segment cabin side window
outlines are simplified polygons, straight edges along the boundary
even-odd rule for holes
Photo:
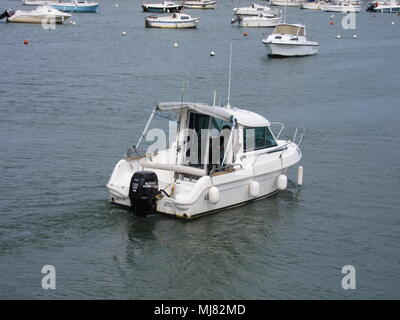
[[[272,133],[268,127],[244,127],[243,131],[244,135],[244,152],[248,152],[250,151],[263,149],[277,146],[277,143]]]

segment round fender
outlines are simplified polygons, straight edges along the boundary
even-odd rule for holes
[[[249,186],[249,192],[252,197],[257,197],[260,193],[260,186],[259,182],[256,181],[252,181]]]
[[[282,174],[278,176],[277,181],[277,186],[279,190],[285,190],[287,187],[287,179],[286,175]]]
[[[219,189],[217,187],[213,186],[209,189],[208,195],[209,197],[209,201],[214,204],[218,203],[219,199]]]

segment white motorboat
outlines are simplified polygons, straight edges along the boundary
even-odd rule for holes
[[[276,26],[272,34],[263,39],[262,41],[266,46],[270,56],[282,56],[286,57],[297,56],[302,56],[313,55],[318,53],[319,46],[318,42],[308,41],[306,37],[306,29],[304,25],[300,24],[281,24]]]
[[[216,6],[216,1],[212,0],[193,0],[191,1],[185,1],[183,2],[184,8],[191,9],[214,9]]]
[[[179,12],[183,9],[183,4],[176,4],[175,2],[167,1],[163,1],[160,3],[144,3],[142,4],[142,8],[144,12],[153,12],[157,13],[170,12]]]
[[[270,0],[270,5],[277,6],[295,7],[298,7],[300,2],[300,0]]]
[[[303,1],[302,3],[301,1],[299,5],[301,9],[316,10],[322,10],[325,5],[329,4],[329,2],[323,1],[317,1],[313,2]]]
[[[239,24],[240,27],[274,27],[281,23],[282,23],[282,15],[280,11],[276,14],[260,14],[257,16],[238,16],[237,20]]]
[[[391,1],[379,2],[374,2],[369,5],[366,10],[371,12],[390,13],[399,13],[400,11],[400,3],[397,2],[393,0],[389,0]]]
[[[48,5],[58,4],[62,0],[22,0],[23,5],[35,6]]]
[[[7,22],[32,23],[39,23],[43,24],[54,23],[61,23],[68,19],[71,15],[71,14],[59,11],[50,6],[41,6],[33,10],[13,10],[7,9],[4,13],[0,15],[0,19],[7,18]]]
[[[149,16],[145,18],[145,27],[164,28],[196,28],[199,22],[199,17],[191,17],[190,15],[181,13],[173,13],[173,15],[165,17],[166,16]]]
[[[350,12],[359,13],[361,10],[361,5],[351,4],[347,2],[338,2],[340,3],[333,4],[333,3],[325,5],[321,10],[327,12]]]
[[[233,9],[235,15],[254,15],[256,16],[260,14],[265,14],[270,13],[271,9],[270,7],[256,4],[251,4],[250,6],[246,7],[238,7]]]
[[[271,129],[271,122],[259,114],[243,109],[229,107],[218,107],[200,103],[184,102],[164,102],[156,105],[135,149],[136,153],[141,142],[146,136],[158,139],[156,145],[164,137],[169,136],[169,147],[162,141],[161,146],[148,149],[146,153],[133,155],[129,152],[116,165],[107,185],[112,203],[132,208],[134,212],[150,214],[158,212],[186,219],[194,218],[204,214],[239,205],[266,197],[287,188],[287,171],[301,160],[302,154],[299,147],[303,134],[296,134],[292,141],[280,137],[282,129],[275,135]],[[159,129],[149,130],[154,114],[169,112],[175,114],[176,121],[169,123],[170,132],[155,134]],[[297,171],[302,173],[302,166]]]

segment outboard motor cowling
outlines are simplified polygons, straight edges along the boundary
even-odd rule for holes
[[[7,10],[3,12],[0,16],[0,20],[4,18],[7,18],[13,16],[15,13],[15,11],[11,9],[7,9]]]
[[[131,206],[135,213],[139,213],[152,214],[156,212],[157,203],[156,205],[157,196],[161,193],[158,189],[158,179],[156,173],[149,171],[139,171],[135,172],[131,179],[129,193],[129,197],[131,202]]]

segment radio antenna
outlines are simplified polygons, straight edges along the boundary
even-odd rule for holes
[[[229,73],[228,90],[228,94],[227,108],[231,108],[230,103],[231,84],[231,74],[232,58],[232,42],[231,40],[230,47],[230,54],[229,69]]]

